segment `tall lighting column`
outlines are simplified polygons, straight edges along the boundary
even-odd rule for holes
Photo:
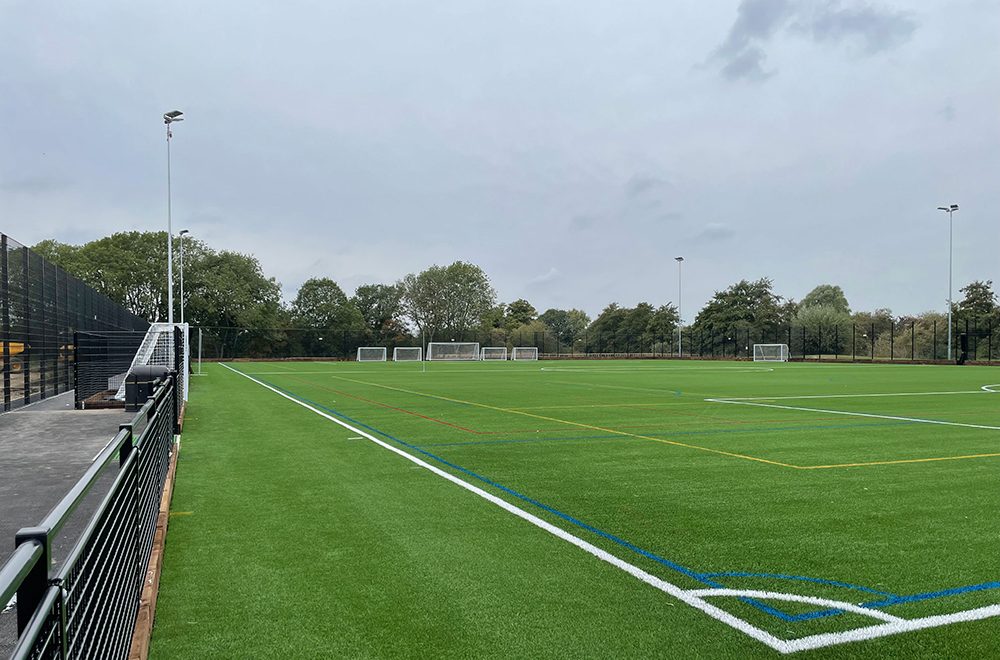
[[[949,251],[948,316],[947,351],[947,358],[950,362],[952,358],[952,336],[953,278],[953,213],[960,208],[956,203],[951,205],[938,207],[937,209],[948,213],[949,219]]]
[[[678,256],[674,258],[678,265],[678,350],[677,354],[680,358],[682,354],[682,314],[681,310],[682,290],[682,264],[684,260],[684,256]]]
[[[168,204],[167,249],[167,277],[168,307],[168,323],[173,323],[174,312],[173,297],[172,229],[171,188],[170,146],[172,135],[171,124],[183,120],[181,111],[175,110],[163,114],[163,118],[166,129],[167,163],[167,200]]]

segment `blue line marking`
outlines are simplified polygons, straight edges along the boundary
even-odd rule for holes
[[[463,467],[322,404],[308,399],[258,377],[257,379],[295,399],[311,405],[384,437],[547,512],[566,521],[712,588],[726,588],[715,577],[746,577],[803,581],[856,590],[886,597],[881,600],[862,603],[862,607],[874,609],[887,606],[917,602],[981,591],[1000,589],[1000,581],[989,582],[937,591],[901,596],[839,581],[781,574],[737,572],[700,573],[641,548],[619,537],[604,531]],[[795,615],[790,615],[755,599],[742,597],[738,599],[785,622],[798,622],[843,614],[842,610],[832,609],[822,610]]]

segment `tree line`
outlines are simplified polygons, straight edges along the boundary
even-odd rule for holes
[[[278,281],[266,275],[256,257],[227,250],[217,251],[196,238],[184,241],[184,305],[186,322],[233,335],[253,330],[260,341],[289,341],[265,331],[294,328],[313,332],[299,334],[297,350],[316,355],[330,332],[349,333],[375,345],[401,344],[409,340],[453,340],[473,335],[498,346],[510,337],[546,335],[570,350],[585,337],[589,352],[605,352],[630,343],[658,353],[675,344],[680,319],[675,304],[667,302],[658,306],[643,301],[630,308],[611,303],[593,320],[581,309],[548,309],[540,313],[527,299],[500,302],[487,274],[477,265],[460,261],[444,266],[435,265],[391,283],[362,284],[350,296],[331,277],[313,277],[303,283],[290,303],[283,302]],[[936,311],[913,316],[896,316],[887,308],[853,312],[841,286],[819,284],[799,302],[776,293],[769,278],[741,280],[714,294],[684,331],[693,335],[724,338],[731,334],[764,338],[772,336],[782,344],[781,328],[806,328],[807,352],[843,353],[848,340],[847,325],[863,329],[861,341],[876,342],[896,327],[909,328],[914,341],[931,342],[931,334],[946,328],[946,315]],[[122,232],[78,246],[47,240],[32,249],[142,317],[155,321],[167,318],[165,232]],[[969,318],[982,327],[1000,327],[1000,310],[992,281],[975,281],[960,289],[963,296],[952,308],[958,324]],[[175,257],[179,256],[179,239],[175,239]]]

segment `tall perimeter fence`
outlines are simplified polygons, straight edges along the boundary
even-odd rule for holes
[[[687,329],[670,334],[585,332],[571,339],[552,332],[507,332],[501,331],[453,333],[434,337],[434,341],[478,342],[482,346],[537,347],[541,358],[550,359],[627,358],[654,358],[753,359],[753,344],[788,344],[790,359],[829,361],[898,361],[931,362],[948,361],[947,322],[913,320],[885,322],[823,326],[776,326],[760,329],[734,328],[727,331],[703,332]],[[390,356],[394,347],[419,346],[427,342],[418,337],[399,337],[377,341],[370,334],[336,329],[204,327],[191,329],[192,360],[199,356],[205,360],[322,358],[335,359],[354,359],[359,346],[385,346]],[[952,329],[952,359],[957,358],[965,345],[969,362],[988,363],[1000,362],[1000,342],[994,335],[994,323],[990,320],[955,319]]]
[[[16,601],[17,629],[11,659],[43,658],[82,658],[123,659],[128,657],[152,550],[175,434],[180,432],[178,417],[181,401],[175,373],[171,373],[156,384],[156,388],[132,420],[123,426],[61,501],[34,527],[24,528],[16,533],[14,554],[0,567],[0,605]],[[81,535],[68,551],[57,557],[53,541],[74,517],[90,494],[101,493],[109,480],[110,486],[100,499],[95,511],[86,518]]]
[[[8,236],[0,233],[0,332],[2,336],[0,382],[3,412],[73,389],[76,384],[76,358],[75,333],[110,332],[145,333],[149,323]]]

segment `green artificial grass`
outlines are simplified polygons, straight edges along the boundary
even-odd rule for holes
[[[235,368],[487,491],[682,589],[725,588],[785,592],[858,604],[900,599],[876,608],[907,620],[999,604],[1000,395],[980,388],[1000,382],[1000,368],[899,365],[766,364],[680,361],[545,361],[520,363],[232,363]],[[179,462],[152,646],[152,657],[704,656],[775,656],[769,647],[413,463],[219,364],[194,381]],[[1000,655],[1000,618],[989,618],[804,652],[819,657]],[[872,618],[808,604],[715,597],[710,602],[783,640],[874,625]]]

